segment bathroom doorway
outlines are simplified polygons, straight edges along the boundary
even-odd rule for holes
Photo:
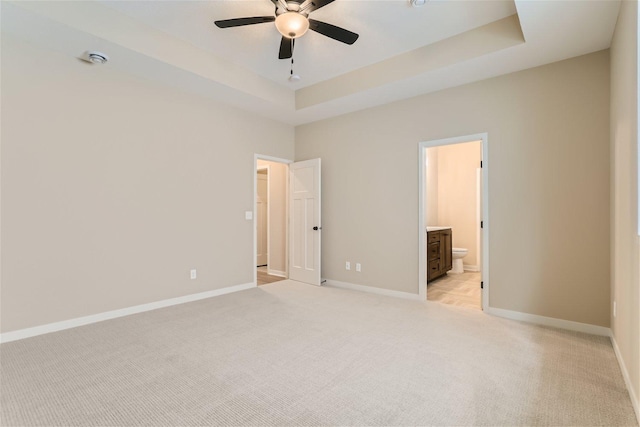
[[[428,300],[469,308],[484,309],[488,308],[488,228],[487,191],[488,185],[487,134],[479,134],[462,137],[423,142],[419,144],[420,166],[419,200],[420,260],[420,278],[419,291],[421,296]]]
[[[255,250],[256,284],[259,286],[287,279],[287,243],[288,189],[289,167],[287,163],[271,160],[256,158],[255,163],[256,172],[255,176],[256,182],[255,191]]]

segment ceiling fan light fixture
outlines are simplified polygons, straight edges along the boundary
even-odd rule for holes
[[[305,16],[297,12],[285,12],[276,17],[275,24],[277,29],[284,37],[292,39],[300,37],[306,33],[309,28],[309,21]]]

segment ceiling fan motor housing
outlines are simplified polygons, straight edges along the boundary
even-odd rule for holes
[[[280,15],[280,14],[288,12],[298,12],[305,15],[306,16],[309,14],[304,11],[305,10],[301,10],[301,4],[297,2],[286,2],[282,1],[282,2],[279,1],[276,7],[276,15]]]

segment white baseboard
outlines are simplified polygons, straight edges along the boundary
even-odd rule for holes
[[[282,277],[286,278],[287,276],[286,272],[277,270],[273,270],[268,268],[267,270],[267,274],[275,276]]]
[[[640,424],[640,403],[637,396],[634,392],[627,368],[622,357],[618,346],[614,336],[611,333],[610,337],[614,351],[622,373],[625,383],[627,389],[631,400],[638,423]]]
[[[478,265],[469,265],[463,264],[463,267],[464,271],[475,272],[479,272],[480,270],[480,269]]]
[[[540,325],[548,326],[596,335],[605,336],[610,336],[610,329],[606,327],[588,324],[566,320],[525,313],[492,307],[488,307],[487,313],[495,316],[532,323]]]
[[[389,296],[399,298],[414,300],[423,300],[418,294],[414,294],[406,292],[390,290],[386,289],[373,287],[369,286],[361,285],[338,281],[330,279],[326,279],[326,286],[358,291],[372,293],[380,295]]]
[[[257,287],[254,282],[244,284],[173,298],[140,305],[110,311],[53,323],[38,326],[4,333],[0,335],[0,343],[4,343],[63,330],[125,316],[194,301],[222,295]]]

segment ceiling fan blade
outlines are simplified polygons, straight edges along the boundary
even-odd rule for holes
[[[279,55],[279,59],[287,59],[292,57],[293,53],[293,46],[292,39],[286,38],[287,37],[282,37],[280,46]]]
[[[309,28],[314,31],[341,42],[351,45],[358,39],[359,35],[345,29],[323,22],[309,19]]]
[[[277,19],[273,16],[260,16],[262,17],[257,17],[237,18],[224,20],[214,21],[215,25],[220,28],[226,28],[242,26],[264,23],[273,22]]]
[[[323,7],[331,3],[336,0],[311,0],[311,2],[310,6],[309,6],[304,9],[308,12],[311,12],[318,9]]]

